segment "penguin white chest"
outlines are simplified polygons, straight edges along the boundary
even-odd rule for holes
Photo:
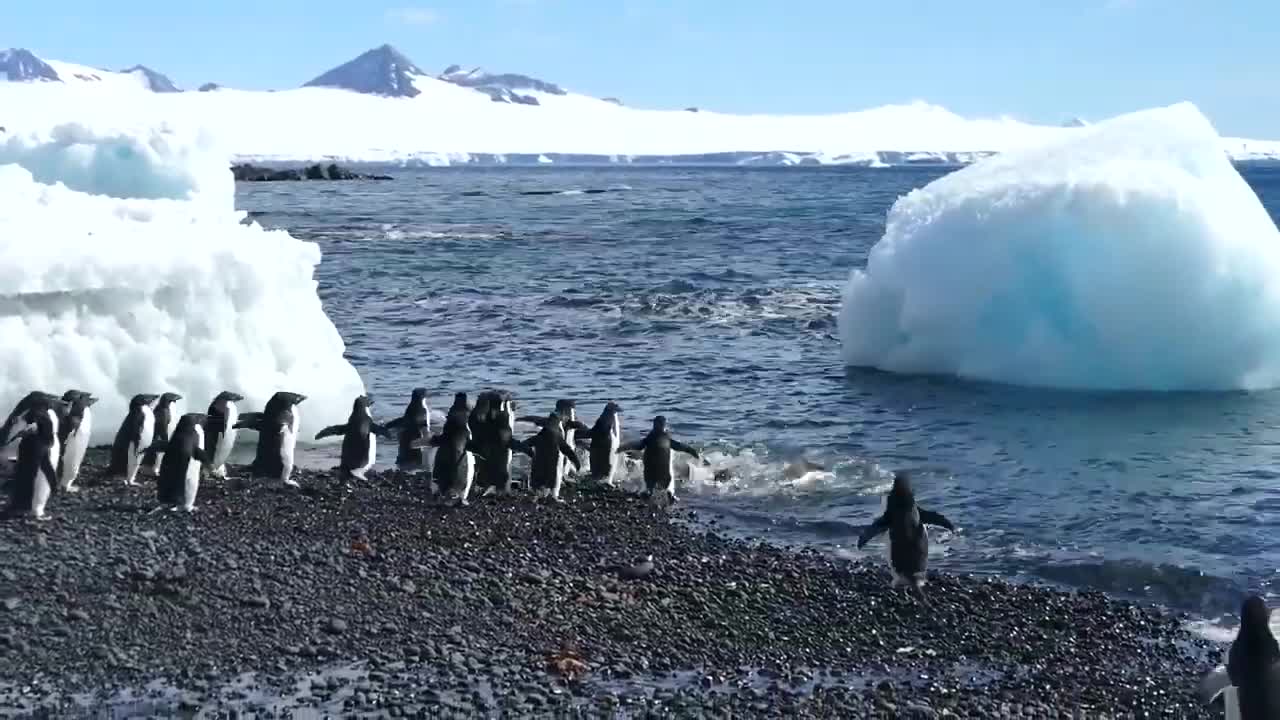
[[[238,430],[233,428],[238,419],[238,409],[234,402],[229,401],[225,402],[225,427],[215,449],[215,455],[212,459],[213,473],[222,474],[225,470],[225,464],[231,453],[237,437]]]
[[[190,511],[194,508],[199,486],[200,479],[201,461],[193,456],[188,462],[185,478],[183,504],[185,510]],[[193,427],[196,440],[194,448],[198,451],[203,451],[205,445],[203,428],[198,424]]]
[[[155,418],[153,410],[147,406],[143,406],[142,411],[142,422],[140,434],[139,452],[145,451],[152,443],[154,437],[155,423]]]
[[[367,439],[368,443],[367,453],[365,463],[361,469],[361,473],[367,471],[375,464],[377,443],[376,433],[370,432]]]

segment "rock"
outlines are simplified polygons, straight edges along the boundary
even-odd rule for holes
[[[380,174],[362,174],[345,169],[335,164],[323,165],[317,164],[298,169],[274,169],[245,164],[232,165],[231,170],[236,181],[247,182],[271,182],[313,180],[329,181],[342,180],[391,180],[391,176]]]
[[[343,633],[348,629],[348,625],[344,620],[337,618],[330,618],[324,627],[325,631],[332,634],[339,634]]]
[[[7,611],[15,611],[21,604],[21,599],[16,597],[9,597],[0,602],[0,607]]]
[[[271,606],[270,600],[266,596],[260,595],[249,595],[241,598],[241,604],[250,607],[261,608],[265,609]]]
[[[87,622],[90,618],[89,614],[85,611],[81,609],[74,609],[68,612],[68,618],[74,620],[85,622]]]

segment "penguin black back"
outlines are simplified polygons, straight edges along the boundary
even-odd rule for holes
[[[54,401],[59,400],[58,396],[42,391],[31,391],[16,404],[0,429],[0,447],[6,446],[14,439],[13,430],[16,424],[23,419],[24,415],[30,410],[40,408],[49,408]]]
[[[398,449],[396,461],[398,465],[416,468],[422,466],[424,461],[421,441],[429,436],[430,422],[426,388],[419,387],[413,389],[409,402],[402,416],[392,420],[385,426],[388,431],[394,430],[398,432]]]
[[[1241,623],[1237,636],[1228,653],[1227,672],[1232,684],[1237,687],[1237,698],[1242,720],[1273,720],[1280,717],[1280,647],[1270,628],[1270,613],[1263,598],[1251,595],[1243,604],[1241,612]]]
[[[857,545],[859,549],[877,535],[889,532],[889,559],[895,586],[904,585],[918,593],[925,582],[927,569],[929,540],[925,525],[935,525],[954,531],[952,523],[941,514],[919,507],[915,499],[909,475],[903,471],[895,474],[892,488],[886,497],[884,512],[860,534]]]
[[[13,514],[30,512],[40,518],[56,477],[56,470],[50,457],[56,438],[53,421],[49,414],[49,407],[37,402],[30,405],[28,410],[18,417],[29,425],[22,435],[18,449],[17,461],[11,486],[9,512]]]

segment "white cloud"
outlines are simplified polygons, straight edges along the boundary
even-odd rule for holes
[[[435,24],[442,18],[438,12],[429,8],[407,7],[388,10],[386,14],[388,20],[407,25],[423,26]]]

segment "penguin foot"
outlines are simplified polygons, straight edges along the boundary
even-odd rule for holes
[[[46,522],[52,519],[54,516],[42,512],[38,514],[33,514],[33,519],[38,522]]]
[[[197,506],[192,505],[192,506],[182,508],[184,511],[189,514],[195,513],[198,509]]]
[[[290,487],[297,488],[301,487],[297,480],[290,478],[287,479],[283,480],[283,484]]]

